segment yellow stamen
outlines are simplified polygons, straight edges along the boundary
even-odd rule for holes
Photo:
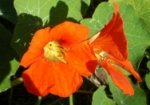
[[[64,51],[65,51],[63,47],[60,45],[58,41],[52,41],[48,42],[44,48],[44,56],[47,60],[54,61],[60,61],[64,63],[67,63],[65,59],[64,58]]]
[[[102,51],[98,53],[95,53],[95,55],[97,58],[99,62],[100,63],[105,62],[109,62],[110,64],[114,62],[110,59],[109,58],[109,54],[107,52],[103,51]]]

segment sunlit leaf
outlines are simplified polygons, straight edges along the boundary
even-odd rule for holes
[[[150,33],[150,0],[127,0],[127,1],[136,11],[140,17],[143,21],[145,25],[145,26],[148,30]]]
[[[140,18],[136,13],[134,9],[131,6],[124,3],[121,3],[120,6],[121,15],[123,19],[124,23],[124,27],[126,35],[128,40],[128,44],[129,56],[130,59],[134,65],[135,68],[139,68],[138,67],[137,63],[140,61],[144,54],[145,50],[150,44],[150,39],[149,32],[144,28],[143,27],[143,23]]]
[[[110,90],[113,96],[114,101],[118,104],[116,105],[147,105],[146,99],[146,95],[142,89],[138,86],[136,85],[132,85],[134,86],[134,90],[135,92],[133,96],[131,96],[123,94],[123,93],[119,88],[115,86],[111,79],[109,79],[109,84]]]
[[[98,88],[94,93],[92,101],[92,105],[116,105],[114,101],[112,99],[108,98],[106,94],[104,89],[106,88],[103,86],[102,86]]]
[[[78,21],[81,19],[82,19],[81,12],[80,13],[81,7],[81,1],[79,0],[15,0],[14,4],[18,14],[24,13],[39,17],[42,19],[43,23],[48,22],[50,21],[51,25],[56,24],[68,18],[72,18],[70,19]]]
[[[15,0],[14,3],[14,5],[17,11],[18,16],[19,15],[23,13],[29,14],[33,16],[36,16],[42,18],[42,19],[44,22],[48,20],[49,19],[49,15],[50,7],[55,4],[56,4],[56,0]]]
[[[15,58],[14,59],[15,55],[14,50],[11,48],[10,43],[12,35],[5,29],[5,27],[0,24],[0,92],[2,92],[6,90],[11,87],[10,77],[15,74],[16,71],[19,65]]]
[[[96,9],[92,17],[93,18],[83,19],[81,22],[81,23],[89,27],[90,29],[90,36],[94,35],[96,33],[101,30],[104,26],[105,25],[109,22],[112,17],[113,11],[114,11],[113,6],[112,4],[107,2],[102,2],[104,3],[100,3]]]

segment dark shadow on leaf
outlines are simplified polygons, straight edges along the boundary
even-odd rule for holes
[[[67,17],[68,13],[68,7],[63,1],[59,1],[56,6],[51,8],[49,14],[49,22],[46,23],[46,27],[47,25],[50,26],[54,26],[66,20],[72,21],[76,22],[75,19]]]
[[[0,9],[2,14],[0,14],[0,16],[4,17],[6,19],[15,24],[17,20],[17,14],[13,4],[14,4],[14,0],[0,0]]]
[[[57,7],[52,7],[49,13],[49,21],[50,19],[49,24],[51,26],[53,26],[65,20],[67,16],[68,11],[68,7],[64,2],[60,1],[59,1],[56,6]]]
[[[81,3],[81,11],[83,18],[85,16],[88,9],[88,5],[82,0]]]
[[[20,58],[25,51],[26,51],[29,44],[35,32],[36,31],[42,27],[42,20],[38,17],[23,13],[24,14],[21,14],[19,15],[17,23],[15,28],[14,35],[12,39],[12,40],[11,44],[13,48],[14,48],[17,53],[19,57]]]
[[[6,19],[7,18],[1,17],[0,18],[0,24],[1,24],[6,27],[6,29],[10,31],[12,33],[13,33],[15,25],[16,24],[14,24]]]
[[[22,67],[24,66],[19,66],[19,67],[14,75],[12,75],[10,79],[12,80],[10,81],[12,81],[22,76],[22,74],[27,68]]]
[[[35,105],[35,103],[37,100],[37,96],[30,94],[27,92],[23,84],[20,84],[14,87],[13,88],[13,93],[11,89],[8,90],[0,94],[0,105]],[[11,93],[11,97],[10,99],[10,95]]]
[[[6,30],[5,27],[0,24],[0,85],[2,81],[3,83],[3,81],[10,72],[11,68],[12,70],[11,66],[10,61],[14,59],[15,55],[15,53],[13,49],[11,48],[10,44],[12,36],[9,31]]]

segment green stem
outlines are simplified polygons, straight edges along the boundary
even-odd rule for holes
[[[23,83],[23,78],[20,77],[12,81],[11,86],[12,84],[12,88],[13,87],[22,83]]]
[[[38,96],[38,99],[35,105],[40,105],[42,101],[42,97],[40,96]]]
[[[10,89],[9,100],[9,104],[7,105],[11,105],[12,103],[12,98],[13,92],[13,88]]]
[[[11,82],[11,86],[9,98],[9,105],[13,104],[12,103],[12,99],[13,91],[13,87],[22,83],[23,81],[23,80],[20,76],[20,78],[15,79],[12,81]]]
[[[72,94],[69,98],[69,105],[73,105],[73,96]]]

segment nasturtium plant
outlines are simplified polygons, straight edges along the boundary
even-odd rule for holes
[[[150,50],[147,48],[150,47],[150,0],[0,0],[0,104],[7,105],[31,105],[35,102],[36,105],[150,105]],[[115,28],[112,23],[116,24],[118,18],[115,17],[116,11],[116,3],[118,6],[119,16],[122,27],[120,29],[119,24]],[[121,71],[132,88],[132,94],[127,95],[127,93],[123,91],[128,89],[130,93],[129,85],[125,84],[123,77],[124,76],[118,75]],[[99,44],[96,51],[92,45],[97,38],[101,39]],[[24,80],[24,82],[18,86],[11,85],[19,80]],[[140,78],[140,81],[135,80],[132,75],[134,70],[137,70],[134,76]],[[96,67],[106,71],[107,72],[98,72]],[[106,28],[106,34],[111,30],[111,35],[104,34]],[[85,82],[82,78],[83,77],[89,79]],[[108,27],[109,23],[113,26],[112,28]],[[115,38],[113,33],[118,32]],[[123,39],[118,33],[123,34]],[[77,28],[77,24],[83,28]],[[102,53],[98,53],[98,50],[102,51]],[[88,81],[91,76],[92,80]],[[116,30],[123,30],[121,32]],[[119,55],[121,51],[121,56]]]
[[[33,1],[27,0],[28,1],[20,0],[15,0],[14,3],[15,8],[16,8],[18,16],[18,20],[15,29],[14,36],[12,40],[12,45],[20,57],[27,48],[31,39],[32,36],[36,30],[40,28],[44,25],[48,25],[52,26],[64,21],[65,20],[67,20],[78,21],[82,19],[82,16],[80,11],[81,7],[81,3],[80,0],[73,1],[69,0],[70,1],[64,0],[44,0],[46,1],[41,0],[35,1],[37,0],[31,0]],[[86,4],[88,3],[87,1]]]
[[[146,98],[146,96],[144,92],[139,86],[140,85],[133,85],[134,87],[134,92],[135,92],[134,96],[129,96],[122,93],[120,89],[115,86],[110,78],[108,79],[109,81],[110,90],[112,93],[113,98],[117,104],[118,105],[136,105],[134,104],[139,105],[147,105]]]
[[[113,15],[114,9],[112,4],[107,2],[102,2],[104,3],[100,3],[95,10],[93,14],[92,18],[86,18],[82,20],[81,19],[81,23],[89,27],[90,29],[90,33],[89,37],[97,33],[98,32],[109,22]]]
[[[29,0],[25,0],[27,1],[21,0],[15,0],[14,3],[18,15],[22,13],[24,13],[34,16],[36,16],[42,19],[44,25],[45,24],[50,23],[50,25],[54,25],[67,19],[67,18],[73,20],[78,21],[82,19],[82,16],[80,11],[81,7],[81,1],[79,0],[73,1],[75,0],[31,0],[33,1]]]
[[[146,48],[150,45],[150,41],[149,32],[147,32],[147,30],[143,28],[143,23],[140,19],[139,15],[137,15],[133,8],[131,6],[124,3],[121,3],[120,6],[120,12],[124,21],[124,27],[126,35],[128,39],[128,45],[129,55],[132,62],[137,69],[138,67],[138,63],[144,54]],[[81,22],[81,23],[90,27],[90,36],[95,34],[103,28],[108,22],[112,17],[113,13],[113,7],[111,3],[101,3],[96,9],[91,19],[83,19]],[[143,49],[141,50],[139,51],[139,49]],[[136,25],[139,24],[141,25]],[[137,49],[138,51],[136,51]],[[128,12],[129,11],[131,12]]]
[[[144,55],[144,53],[146,49],[150,44],[150,40],[149,33],[144,27],[144,25],[139,16],[140,15],[137,15],[135,11],[130,5],[123,3],[120,4],[120,9],[122,17],[124,21],[124,27],[126,35],[128,40],[128,44],[129,56],[135,68],[138,68],[139,65],[138,65],[140,61]],[[129,11],[131,12],[128,12]]]

